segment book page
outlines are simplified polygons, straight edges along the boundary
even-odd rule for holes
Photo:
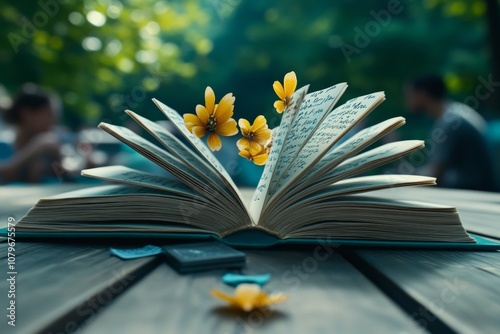
[[[350,195],[360,193],[364,193],[389,188],[420,185],[435,185],[435,178],[431,177],[416,175],[409,175],[395,174],[391,175],[387,174],[375,175],[351,178],[339,181],[312,196],[308,197],[304,202],[316,201],[320,201],[332,198],[338,196]]]
[[[367,147],[388,133],[396,129],[405,124],[405,119],[402,117],[395,117],[364,129],[358,132],[339,146],[332,149],[319,160],[309,171],[303,178],[304,182],[309,182],[317,176],[320,176],[324,170],[328,170],[334,167],[341,162],[349,158],[353,155]]]
[[[369,170],[400,158],[424,147],[424,142],[420,140],[409,140],[396,142],[383,145],[353,157],[345,161],[328,173],[321,177],[318,183],[325,184],[331,184],[335,182]]]
[[[176,111],[156,99],[152,100],[173,124],[188,140],[198,152],[200,152],[210,165],[212,165],[222,178],[225,183],[234,195],[239,205],[246,211],[243,198],[235,183],[222,165],[209,149],[201,140],[201,139],[192,134],[185,126],[182,116]]]
[[[186,166],[201,177],[207,179],[207,181],[215,179],[221,181],[221,185],[224,184],[220,176],[211,165],[201,158],[177,138],[166,129],[158,124],[139,115],[129,110],[124,111],[154,137],[171,153],[186,164]]]
[[[278,199],[275,196],[272,203],[275,203],[292,196],[297,193],[301,192],[305,188],[316,181],[326,173],[330,171],[342,162],[346,160],[364,149],[387,134],[405,124],[405,119],[402,117],[395,117],[364,129],[358,132],[339,146],[335,147],[326,154],[302,177],[291,184],[286,193]]]
[[[182,196],[193,197],[201,197],[190,188],[180,181],[175,179],[171,179],[137,170],[123,166],[107,166],[105,167],[99,167],[90,169],[82,170],[81,174],[84,176],[100,179],[108,181],[121,183],[161,190]]]
[[[205,188],[206,180],[191,172],[187,166],[168,152],[162,149],[143,138],[127,128],[100,122],[99,127],[107,132],[133,149],[150,160],[163,168],[180,180],[197,191],[201,193],[208,190]]]
[[[272,210],[265,212],[263,219],[266,223],[266,227],[273,228],[275,227],[267,224],[275,224],[279,225],[280,218],[279,217],[280,213],[293,205],[297,202],[307,198],[313,194],[337,182],[357,175],[364,172],[393,161],[422,148],[425,142],[418,140],[410,140],[408,141],[403,141],[386,144],[353,157],[345,161],[315,182],[288,196],[277,203],[273,203]]]
[[[377,92],[349,100],[348,102],[332,111],[319,126],[313,135],[300,152],[280,181],[273,195],[284,189],[290,183],[306,172],[310,168],[347,132],[357,123],[386,98],[383,92]]]
[[[273,141],[267,162],[254,194],[250,208],[250,214],[255,222],[258,222],[259,217],[267,197],[268,187],[270,183],[277,164],[280,158],[283,145],[286,139],[292,124],[306,94],[309,86],[304,86],[295,92],[292,97],[292,105],[286,108],[283,114],[281,122],[277,133],[273,139]]]
[[[333,108],[347,88],[347,83],[341,83],[331,87],[318,91],[307,94],[302,103],[296,115],[288,135],[284,144],[280,158],[275,169],[269,189],[272,192],[281,178],[283,174],[309,139],[313,134],[317,127],[326,116]]]

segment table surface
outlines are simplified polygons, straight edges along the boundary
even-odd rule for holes
[[[16,246],[16,327],[9,326],[4,314],[0,323],[0,333],[285,333],[486,333],[500,333],[500,252],[430,251],[426,250],[320,249],[311,248],[295,249],[247,250],[247,266],[241,271],[246,274],[270,273],[272,278],[266,290],[288,292],[289,300],[272,308],[247,314],[224,308],[222,303],[209,296],[209,291],[214,288],[232,291],[219,280],[225,271],[216,270],[182,276],[169,267],[160,256],[126,261],[110,256],[109,245],[70,242],[48,243],[17,241]],[[432,188],[426,187],[383,191],[388,197],[420,200],[455,205],[459,210],[464,224],[469,231],[500,240],[500,194]],[[81,187],[77,185],[58,185],[52,186],[0,187],[0,226],[6,226],[8,217],[12,216],[18,219],[41,197]],[[8,286],[5,272],[0,281],[1,309],[6,313]],[[4,239],[0,246],[3,269],[7,268],[7,244]]]

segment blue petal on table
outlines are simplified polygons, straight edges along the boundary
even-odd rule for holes
[[[133,259],[146,257],[153,256],[159,254],[163,252],[162,248],[157,246],[148,245],[141,248],[110,248],[111,254],[125,260],[129,259]]]
[[[226,273],[222,278],[222,281],[227,284],[231,286],[236,286],[242,283],[252,283],[257,284],[261,286],[265,285],[270,279],[270,274],[266,273],[267,274],[251,275],[247,275],[230,273]]]

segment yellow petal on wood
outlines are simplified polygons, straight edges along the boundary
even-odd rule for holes
[[[207,109],[207,108],[201,105],[197,105],[196,108],[196,113],[202,123],[206,125],[208,122],[208,121],[210,114]]]
[[[273,88],[275,92],[281,100],[283,100],[285,99],[285,95],[283,86],[282,85],[279,81],[275,81],[273,84]]]
[[[281,114],[284,110],[285,109],[285,105],[284,101],[278,100],[274,102],[274,108],[275,108],[277,112]]]
[[[222,142],[219,136],[219,135],[214,132],[210,132],[208,136],[207,143],[209,148],[213,151],[218,151],[220,150],[222,146]]]
[[[256,284],[248,284],[245,283],[238,285],[235,291],[235,300],[243,310],[248,312],[252,310],[256,307],[255,303],[257,299],[261,292],[260,286]]]
[[[215,94],[213,90],[210,86],[207,86],[206,90],[205,91],[205,106],[209,114],[212,115],[214,111],[215,101]]]
[[[237,134],[238,130],[236,125],[236,121],[234,119],[230,118],[229,120],[222,124],[217,123],[216,128],[216,133],[223,136],[232,136]]]
[[[281,292],[279,293],[275,293],[271,295],[268,296],[270,303],[273,304],[282,303],[288,299],[287,295]]]
[[[247,312],[249,312],[257,308],[263,307],[286,300],[286,295],[282,293],[267,295],[267,293],[261,289],[260,285],[248,283],[244,283],[239,285],[238,285],[233,296],[217,290],[212,290],[211,293],[215,298],[221,299],[229,303],[233,306],[238,307]],[[246,157],[248,152],[243,151],[239,153],[241,156]]]
[[[284,89],[285,97],[286,97],[290,98],[295,91],[297,84],[297,79],[296,75],[294,71],[291,71],[285,75],[284,82]]]
[[[228,302],[231,303],[235,303],[235,301],[234,297],[227,294],[221,291],[217,290],[213,289],[215,290],[211,290],[211,294],[212,296]]]
[[[232,94],[233,93],[228,93],[222,98],[218,104],[217,108],[215,110],[215,115],[217,123],[224,123],[229,119],[232,117],[233,113],[235,98]]]

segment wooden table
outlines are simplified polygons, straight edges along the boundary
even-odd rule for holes
[[[225,309],[220,302],[208,296],[211,288],[230,289],[221,283],[222,270],[185,275],[180,275],[169,267],[160,256],[126,261],[110,256],[109,245],[69,242],[54,243],[16,242],[16,328],[8,326],[6,316],[8,284],[6,278],[7,246],[4,240],[0,245],[3,275],[0,286],[2,316],[0,324],[0,333],[284,333],[446,333],[450,332],[473,333],[500,333],[500,252],[466,252],[406,250],[320,249],[247,251],[248,263],[243,273],[270,273],[273,277],[265,289],[288,292],[290,301],[267,310],[245,314]],[[455,205],[459,208],[464,224],[470,231],[500,240],[500,194],[425,188],[385,191],[387,196],[424,200]],[[0,187],[0,226],[6,226],[8,216],[20,217],[39,197],[75,188],[71,185],[47,187]]]

